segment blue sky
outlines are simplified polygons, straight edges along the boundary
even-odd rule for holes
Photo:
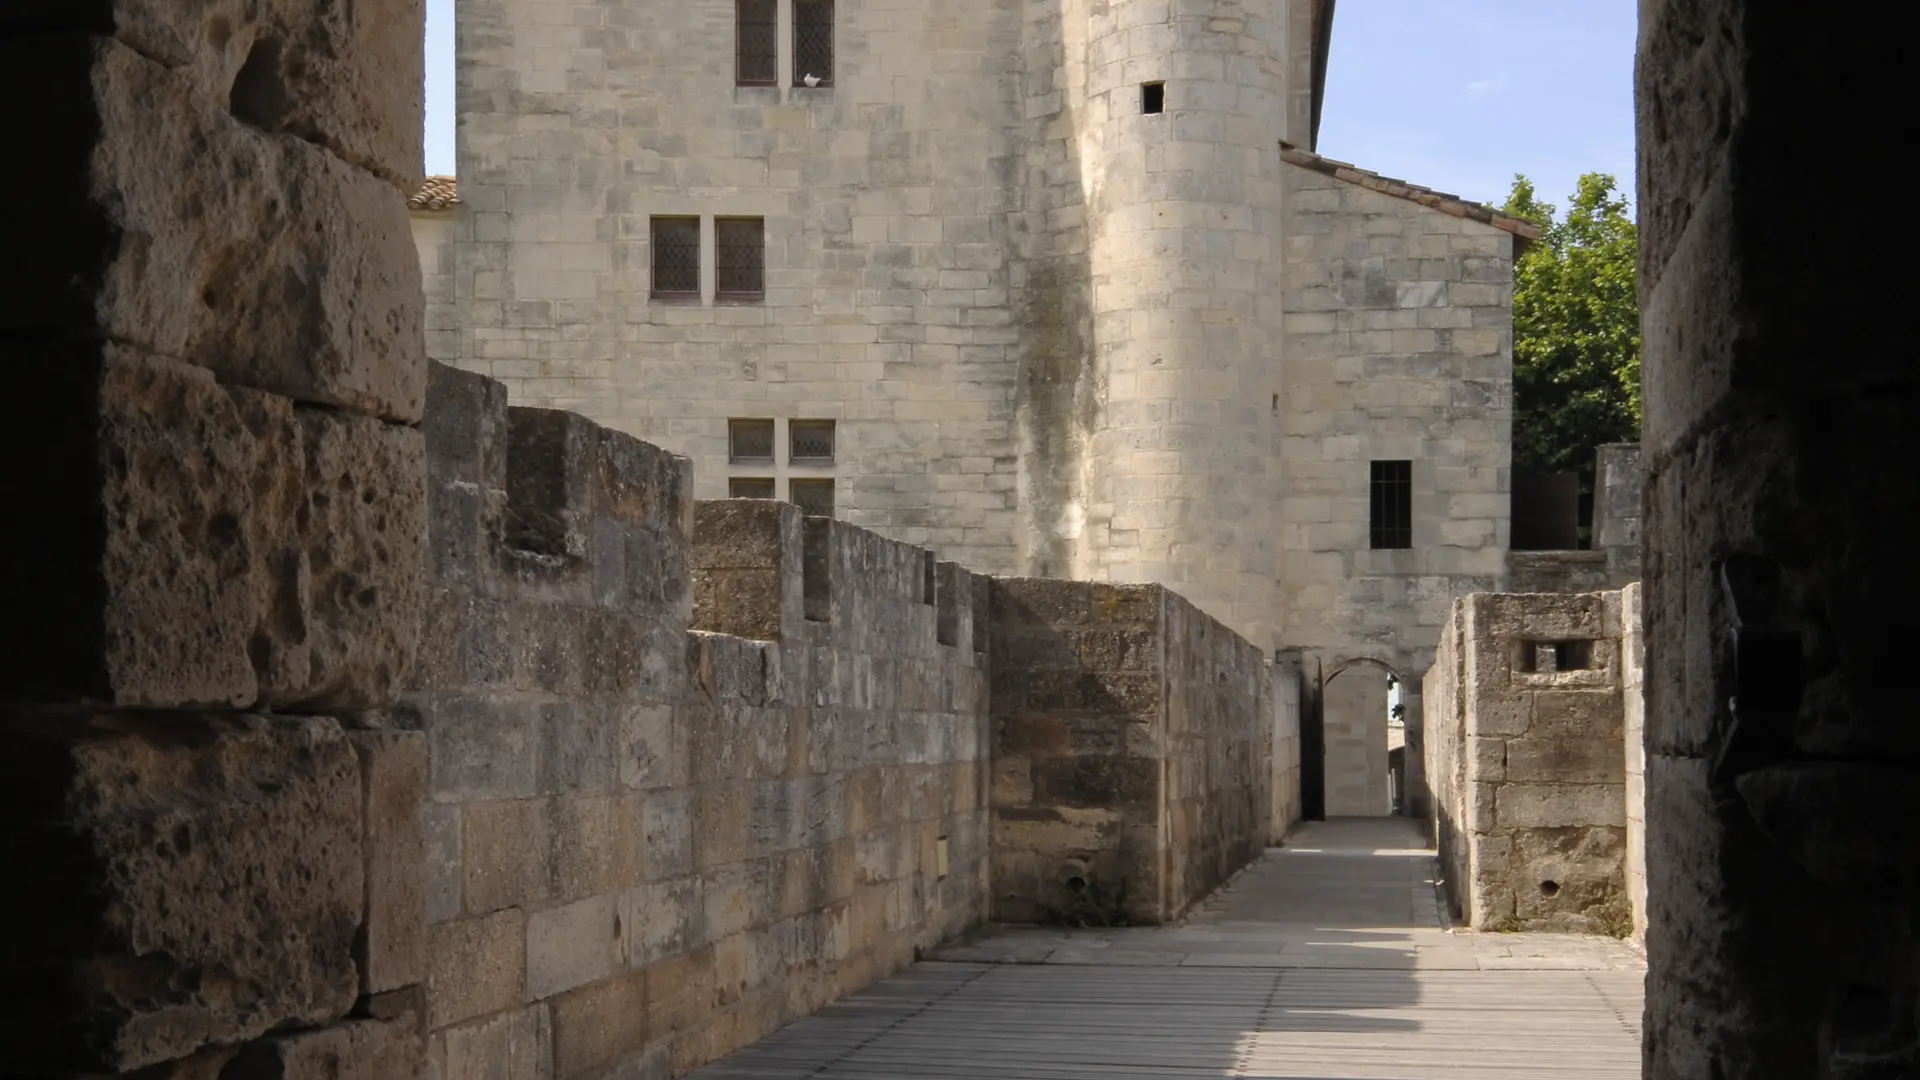
[[[1530,175],[1544,198],[1562,207],[1581,172],[1612,172],[1630,195],[1634,178],[1632,73],[1637,4],[1632,0],[1343,0],[1337,8],[1319,150],[1326,154],[1384,174],[1482,201],[1501,202],[1516,171]],[[428,0],[426,164],[431,173],[454,172],[452,0]]]

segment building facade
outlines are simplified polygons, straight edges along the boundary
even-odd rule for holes
[[[435,358],[501,379],[519,402],[571,409],[694,458],[699,495],[787,498],[991,573],[1166,584],[1264,649],[1301,649],[1303,678],[1324,687],[1328,813],[1386,812],[1386,675],[1418,680],[1455,596],[1499,584],[1508,529],[1511,261],[1531,228],[1466,202],[1334,163],[1312,153],[1333,5],[1327,0],[705,0],[606,8],[549,0],[462,0],[457,7],[459,194],[415,199]]]

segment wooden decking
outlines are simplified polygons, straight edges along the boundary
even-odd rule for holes
[[[1455,1078],[1626,1080],[1639,1076],[1641,958],[1621,942],[1556,935],[1479,935],[1441,930],[1432,883],[1434,862],[1406,821],[1364,820],[1309,826],[1228,886],[1183,925],[1165,928],[1075,932],[994,927],[695,1074],[698,1080],[870,1080],[919,1077],[982,1080],[1193,1080],[1204,1076],[1270,1080],[1451,1080]]]

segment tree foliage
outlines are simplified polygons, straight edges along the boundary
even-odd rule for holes
[[[1564,219],[1556,217],[1556,207],[1538,200],[1533,183],[1517,174],[1503,211],[1541,226],[1544,235],[1516,262],[1514,273],[1514,462],[1517,467],[1590,473],[1596,445],[1638,440],[1641,408],[1639,323],[1635,279],[1637,252],[1636,226],[1613,175],[1591,173],[1581,176]]]

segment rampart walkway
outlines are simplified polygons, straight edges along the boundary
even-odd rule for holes
[[[1441,930],[1433,884],[1435,861],[1408,820],[1374,819],[1309,824],[1224,889],[1182,925],[1168,928],[1082,931],[994,927],[695,1074],[699,1080],[875,1080],[882,1077],[987,1080],[1184,1080],[1221,1076],[1281,1080],[1448,1080],[1458,1078],[1625,1080],[1639,1076],[1642,961],[1629,946],[1609,940],[1556,935],[1485,935]]]

